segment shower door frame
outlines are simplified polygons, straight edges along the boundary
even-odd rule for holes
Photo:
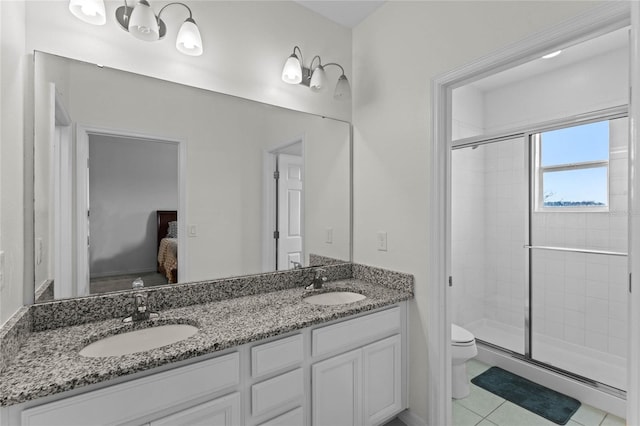
[[[559,368],[534,358],[532,346],[533,338],[533,331],[532,326],[535,321],[533,317],[533,271],[531,267],[533,260],[533,249],[540,249],[570,251],[579,251],[584,253],[622,256],[629,256],[625,253],[584,249],[576,250],[558,247],[543,247],[532,244],[533,236],[531,225],[538,195],[535,189],[535,181],[537,177],[534,142],[531,138],[536,134],[600,121],[620,119],[629,117],[629,108],[627,104],[605,109],[544,122],[527,125],[521,128],[512,129],[492,135],[485,135],[449,141],[447,145],[450,151],[513,140],[515,144],[521,139],[524,146],[525,158],[521,159],[525,162],[527,201],[525,218],[526,240],[523,248],[528,250],[524,267],[526,272],[523,329],[524,351],[520,353],[487,341],[477,338],[482,343],[509,355],[553,371],[564,376],[580,381],[617,397],[623,397],[626,393],[621,390],[573,372]],[[452,174],[453,168],[450,160],[449,165]],[[450,188],[448,194],[452,194]]]
[[[539,57],[548,52],[622,28],[631,24],[630,79],[631,104],[640,106],[640,5],[634,2],[608,2],[592,8],[588,11],[471,63],[433,78],[431,85],[432,126],[431,141],[428,145],[430,173],[429,194],[429,278],[426,291],[430,296],[427,301],[426,328],[428,355],[427,363],[429,381],[427,387],[428,424],[452,424],[451,378],[451,365],[450,330],[452,305],[450,284],[451,260],[450,227],[451,207],[450,200],[451,152],[448,145],[451,140],[451,109],[453,89]],[[637,154],[635,146],[640,137],[640,109],[632,108],[629,115],[630,123],[630,183],[629,187],[630,229],[640,229],[640,216],[631,213],[640,209],[640,173],[635,173],[633,160]],[[640,365],[629,361],[626,413],[628,424],[640,424]],[[629,360],[640,359],[640,290],[632,293],[629,301],[630,339],[628,354]],[[640,285],[640,262],[630,256],[630,272],[636,272],[630,283]],[[630,239],[629,253],[640,250],[640,238]]]

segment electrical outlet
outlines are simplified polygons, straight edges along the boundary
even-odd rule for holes
[[[385,232],[378,232],[377,235],[377,250],[380,251],[387,251],[387,233]]]
[[[195,225],[189,225],[188,232],[189,237],[196,237],[197,235],[197,226]]]
[[[330,244],[332,244],[333,240],[333,228],[329,227],[325,229],[325,243]]]

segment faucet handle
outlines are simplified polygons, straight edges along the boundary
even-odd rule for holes
[[[294,260],[290,261],[293,265],[293,269],[300,269],[302,268],[302,264],[301,262],[293,261]]]
[[[132,289],[137,289],[142,288],[144,287],[144,283],[141,277],[137,277],[132,283]]]

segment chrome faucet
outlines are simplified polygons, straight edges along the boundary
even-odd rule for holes
[[[138,291],[133,294],[133,303],[134,309],[131,316],[124,318],[123,322],[132,322],[148,320],[152,318],[158,317],[158,313],[153,313],[149,310],[148,301],[148,295],[144,293]],[[141,278],[138,278],[132,282],[132,288],[135,290],[144,289],[144,284]]]
[[[291,261],[291,262],[293,265],[293,269],[300,269],[302,268],[302,264],[299,262],[295,261]]]
[[[132,321],[139,321],[148,320],[150,317],[150,312],[147,305],[148,299],[148,295],[145,293],[135,293],[134,296],[134,310],[132,314]]]
[[[321,268],[316,268],[312,284],[311,284],[305,288],[308,290],[315,290],[322,289],[323,285],[327,280],[327,277],[323,275],[326,271],[325,269]]]

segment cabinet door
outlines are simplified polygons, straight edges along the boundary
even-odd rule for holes
[[[240,424],[240,394],[238,392],[222,397],[216,399],[179,412],[152,422],[151,421],[150,426],[236,426]]]
[[[399,334],[366,346],[362,348],[363,362],[363,384],[364,424],[368,426],[378,424],[390,416],[398,413],[402,410],[401,389],[401,339]]]
[[[319,426],[360,426],[362,422],[362,414],[361,395],[362,381],[361,377],[362,359],[361,350],[355,350],[312,365],[312,426]]]

